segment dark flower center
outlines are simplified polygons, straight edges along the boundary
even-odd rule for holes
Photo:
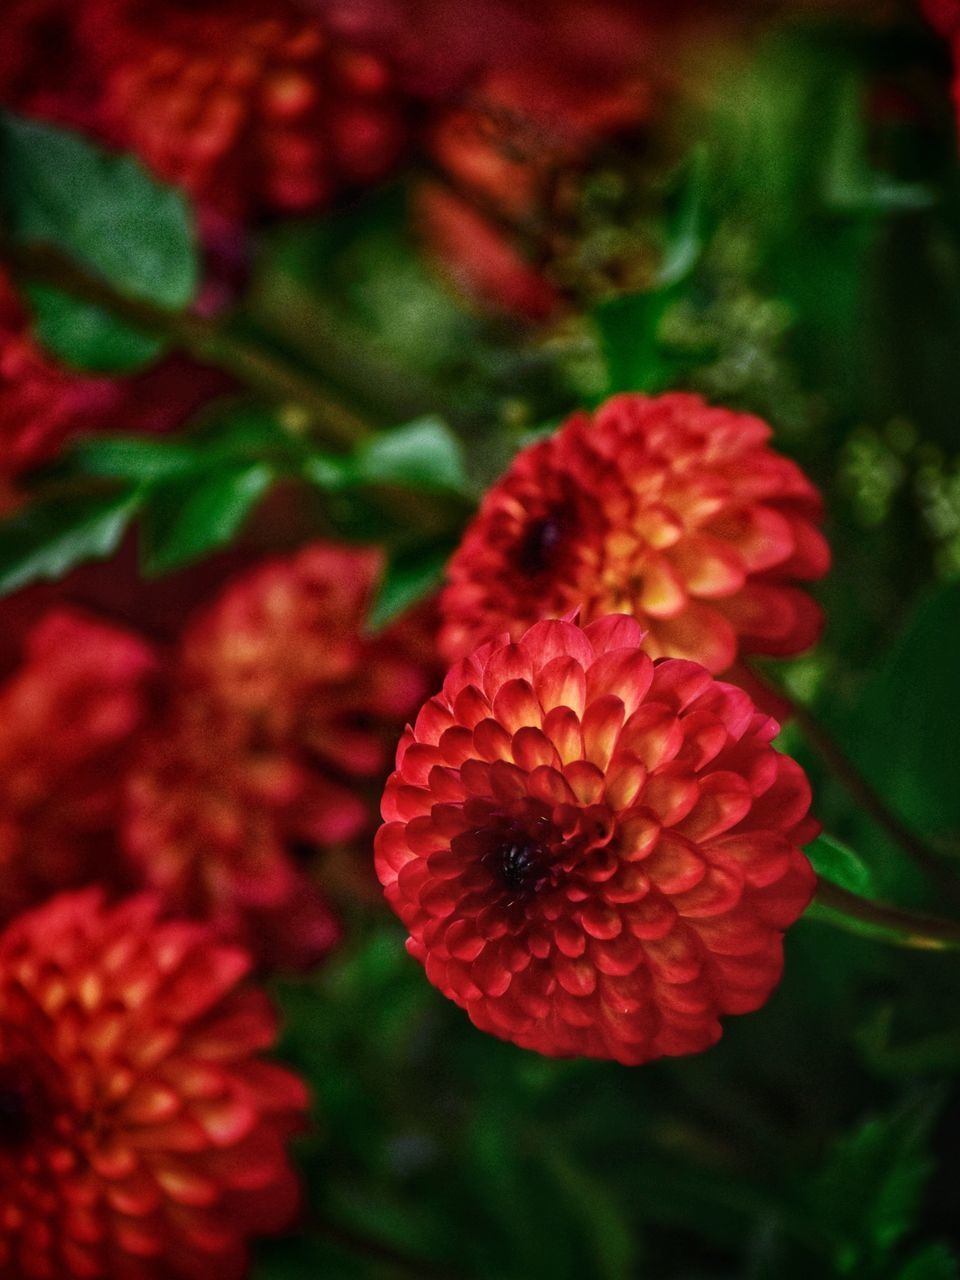
[[[5,1148],[19,1147],[27,1141],[30,1131],[30,1119],[26,1097],[23,1091],[17,1088],[0,1086],[0,1149]]]
[[[522,572],[529,576],[537,576],[550,568],[554,560],[563,535],[563,529],[559,517],[547,515],[529,523],[524,532],[517,551],[517,562]]]
[[[544,875],[544,849],[540,846],[520,837],[505,842],[498,847],[493,858],[493,868],[507,889],[516,892],[524,892],[534,889]]]

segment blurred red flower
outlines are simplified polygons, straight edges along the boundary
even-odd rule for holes
[[[159,920],[158,900],[145,895],[108,908],[97,889],[59,897],[12,924],[0,940],[0,1269],[8,1279],[101,1277],[105,1280],[228,1279],[246,1274],[245,1240],[287,1225],[296,1208],[299,1190],[283,1144],[303,1123],[307,1100],[304,1084],[290,1072],[257,1056],[276,1039],[276,1018],[263,992],[240,986],[251,965],[243,951],[221,945],[207,926]]]
[[[750,1012],[764,1003],[782,973],[782,931],[802,913],[813,893],[814,875],[799,846],[819,830],[808,816],[810,790],[800,766],[770,746],[779,726],[757,710],[743,690],[718,682],[700,665],[672,658],[654,664],[641,648],[642,630],[633,618],[609,615],[584,627],[553,619],[536,624],[517,643],[495,640],[458,664],[403,737],[383,800],[384,825],[376,837],[376,865],[389,902],[410,932],[408,948],[425,965],[427,976],[484,1030],[545,1054],[611,1057],[627,1064],[703,1050],[719,1039],[721,1014]]]
[[[547,269],[556,248],[555,239],[571,198],[570,182],[603,143],[636,132],[649,118],[653,95],[647,78],[626,69],[585,67],[548,44],[548,51],[521,64],[496,68],[438,113],[427,137],[428,150],[443,179],[422,184],[417,195],[417,212],[425,239],[440,263],[465,292],[488,304],[537,319],[545,319],[563,300]]]
[[[134,740],[146,720],[149,682],[156,669],[152,650],[136,636],[64,609],[50,611],[27,635],[22,663],[0,688],[0,923],[57,890],[99,879],[121,885],[126,875],[116,851],[114,831],[121,808],[123,770]]]
[[[403,153],[407,120],[386,60],[352,41],[331,34],[319,17],[305,15],[293,4],[280,0],[267,9],[251,0],[172,0],[159,7],[142,0],[92,0],[77,17],[99,84],[97,128],[118,145],[136,151],[158,175],[187,189],[200,203],[240,221],[264,212],[301,212],[324,205],[346,188],[378,180],[390,171]]]
[[[159,891],[173,912],[213,923],[220,937],[245,944],[263,968],[307,970],[319,963],[339,941],[341,928],[323,893],[294,858],[299,847],[316,844],[344,809],[341,794],[329,795],[324,786],[285,755],[258,743],[242,721],[180,695],[164,721],[143,739],[129,772],[121,831],[124,847],[145,883]],[[353,802],[365,817],[361,800]]]
[[[829,548],[816,526],[822,515],[819,493],[797,466],[768,447],[771,428],[755,417],[709,406],[694,395],[671,394],[653,398],[633,394],[613,397],[592,416],[577,413],[556,434],[523,450],[502,479],[489,490],[450,565],[441,604],[441,648],[451,660],[505,630],[516,638],[534,620],[580,608],[585,622],[614,611],[632,612],[648,629],[644,646],[651,655],[691,658],[716,673],[729,670],[741,654],[790,655],[812,646],[821,631],[821,610],[799,583],[822,577],[829,565]]]
[[[388,768],[399,731],[427,695],[434,679],[431,658],[415,621],[398,624],[381,637],[364,636],[362,625],[383,563],[379,552],[316,543],[291,556],[269,560],[238,576],[186,629],[176,662],[167,714],[144,739],[129,772],[123,840],[144,877],[180,912],[215,921],[224,936],[243,940],[266,966],[308,968],[336,943],[340,932],[328,905],[302,865],[319,847],[355,838],[373,826],[374,789]]]

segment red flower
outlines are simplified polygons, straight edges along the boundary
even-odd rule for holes
[[[495,640],[458,664],[404,735],[383,801],[384,824],[376,838],[376,866],[388,900],[411,933],[407,948],[424,963],[428,978],[467,1012],[477,1027],[545,1054],[611,1057],[627,1064],[703,1050],[719,1038],[719,1015],[752,1011],[764,1003],[782,974],[782,931],[802,913],[812,894],[815,876],[798,846],[818,830],[807,814],[811,793],[801,768],[769,745],[778,728],[740,689],[716,681],[698,664],[670,659],[654,664],[640,648],[643,632],[632,618],[610,615],[581,628],[567,621],[540,621],[517,642]]]
[[[371,594],[381,569],[380,553],[316,543],[291,557],[271,560],[242,575],[186,630],[174,676],[172,701],[166,719],[144,741],[128,776],[123,842],[149,884],[160,890],[179,912],[214,921],[224,936],[242,940],[265,965],[304,968],[314,965],[338,941],[339,927],[303,865],[318,847],[354,838],[373,825],[373,789],[387,771],[396,737],[429,690],[430,669],[411,625],[396,626],[381,638],[365,637],[362,629]]]
[[[177,696],[165,721],[144,739],[129,773],[122,831],[123,846],[145,882],[160,892],[170,908],[179,914],[212,922],[220,937],[244,944],[264,968],[311,969],[339,942],[341,929],[325,897],[293,858],[297,848],[316,843],[344,811],[344,801],[283,754],[257,743],[242,720],[220,713],[182,693]],[[358,798],[353,803],[363,822],[365,808]]]
[[[146,895],[109,909],[93,890],[59,897],[10,926],[0,942],[0,1270],[10,1280],[152,1280],[230,1280],[246,1274],[245,1238],[285,1226],[297,1204],[297,1183],[284,1153],[284,1142],[301,1124],[306,1104],[304,1084],[291,1073],[256,1056],[276,1038],[276,1019],[263,993],[237,986],[250,967],[243,952],[220,945],[206,926],[159,921],[157,902]]]
[[[930,23],[944,34],[949,36],[960,30],[960,0],[922,0],[922,7]]]
[[[433,681],[431,654],[415,620],[401,622],[380,636],[365,635],[365,617],[383,567],[381,552],[317,542],[290,556],[267,561],[238,578],[191,627],[183,639],[182,677],[198,696],[204,696],[251,725],[263,743],[294,750],[329,789],[325,830],[318,839],[348,839],[365,825],[365,809],[358,804],[354,779],[377,779],[387,770],[399,730],[425,697]]]
[[[115,880],[122,875],[112,838],[121,802],[123,769],[134,737],[144,721],[147,683],[155,668],[151,649],[132,634],[59,609],[46,615],[27,635],[23,663],[0,689],[0,923],[56,890],[99,879]]]
[[[829,564],[829,550],[816,524],[821,514],[821,497],[796,465],[769,448],[770,428],[755,417],[709,406],[694,395],[672,394],[654,398],[632,395],[615,396],[591,417],[577,413],[553,436],[525,449],[487,496],[451,562],[441,608],[444,622],[440,646],[451,660],[504,630],[515,637],[540,616],[560,616],[577,607],[585,621],[616,611],[632,612],[648,629],[645,645],[650,655],[692,658],[718,674],[731,668],[740,654],[790,655],[813,645],[821,629],[821,611],[798,583],[822,577]]]
[[[161,177],[185,187],[201,202],[237,219],[267,211],[299,212],[323,205],[345,188],[382,178],[398,161],[404,145],[405,119],[386,61],[354,43],[331,35],[318,18],[309,18],[285,0],[265,8],[253,0],[174,0],[159,7],[144,0],[98,0],[81,16],[93,60],[101,66],[100,118],[104,131],[119,144],[135,150]]]
[[[602,142],[637,130],[649,117],[651,94],[644,79],[605,67],[599,76],[555,52],[556,58],[531,58],[520,65],[494,70],[460,103],[439,113],[427,139],[435,164],[446,176],[446,182],[428,182],[419,189],[417,207],[425,241],[458,286],[484,303],[536,319],[546,319],[562,302],[562,293],[550,278],[549,264],[563,252],[557,230],[571,212],[571,175],[583,168]]]

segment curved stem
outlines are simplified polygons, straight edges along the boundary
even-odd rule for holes
[[[6,240],[0,243],[3,259],[15,272],[33,282],[50,285],[79,300],[98,305],[141,332],[165,339],[201,362],[223,370],[254,391],[279,404],[293,406],[306,415],[307,422],[339,448],[350,448],[371,434],[367,424],[329,396],[323,389],[280,357],[235,334],[219,322],[189,313],[168,311],[141,300],[129,298],[78,265],[55,247],[44,243],[24,245]]]
[[[946,867],[934,848],[912,830],[887,803],[864,776],[832,735],[804,704],[797,701],[778,684],[773,683],[751,663],[750,672],[775,697],[789,704],[792,717],[803,735],[865,812],[902,848],[943,893],[955,902],[960,903],[960,882]]]
[[[824,909],[825,919],[860,932],[868,931],[897,945],[920,950],[960,950],[960,922],[913,912],[863,898],[819,877],[814,904]]]

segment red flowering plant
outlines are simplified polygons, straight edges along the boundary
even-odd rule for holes
[[[775,4],[599,0],[278,0],[11,0],[0,44],[0,1275],[12,1280],[381,1277],[808,1280],[956,1280],[957,1047],[948,1009],[960,996],[960,790],[956,785],[960,547],[957,434],[960,248],[950,4],[782,0]]]
[[[0,1248],[4,1273],[10,1277],[163,1276],[244,1275],[246,1239],[287,1225],[297,1208],[297,1186],[283,1143],[301,1126],[307,1101],[304,1085],[292,1072],[259,1056],[275,1039],[276,1019],[261,991],[241,985],[250,965],[243,952],[221,945],[204,926],[159,920],[157,900],[141,896],[109,909],[96,890],[58,896],[9,925],[0,942],[0,1211],[4,1227]]]
[[[430,979],[465,1008],[479,1027],[545,1053],[611,1057],[626,1063],[699,1051],[720,1037],[718,1014],[749,1012],[760,1005],[781,976],[783,929],[800,915],[811,898],[815,877],[799,846],[818,832],[808,813],[811,793],[800,767],[769,745],[778,727],[734,687],[714,680],[701,664],[670,658],[655,665],[643,649],[644,633],[634,619],[610,613],[582,627],[571,621],[540,621],[513,643],[506,637],[482,646],[450,671],[441,695],[428,702],[399,745],[397,770],[387,786],[376,860],[388,899],[412,933],[407,948],[424,963]]]

